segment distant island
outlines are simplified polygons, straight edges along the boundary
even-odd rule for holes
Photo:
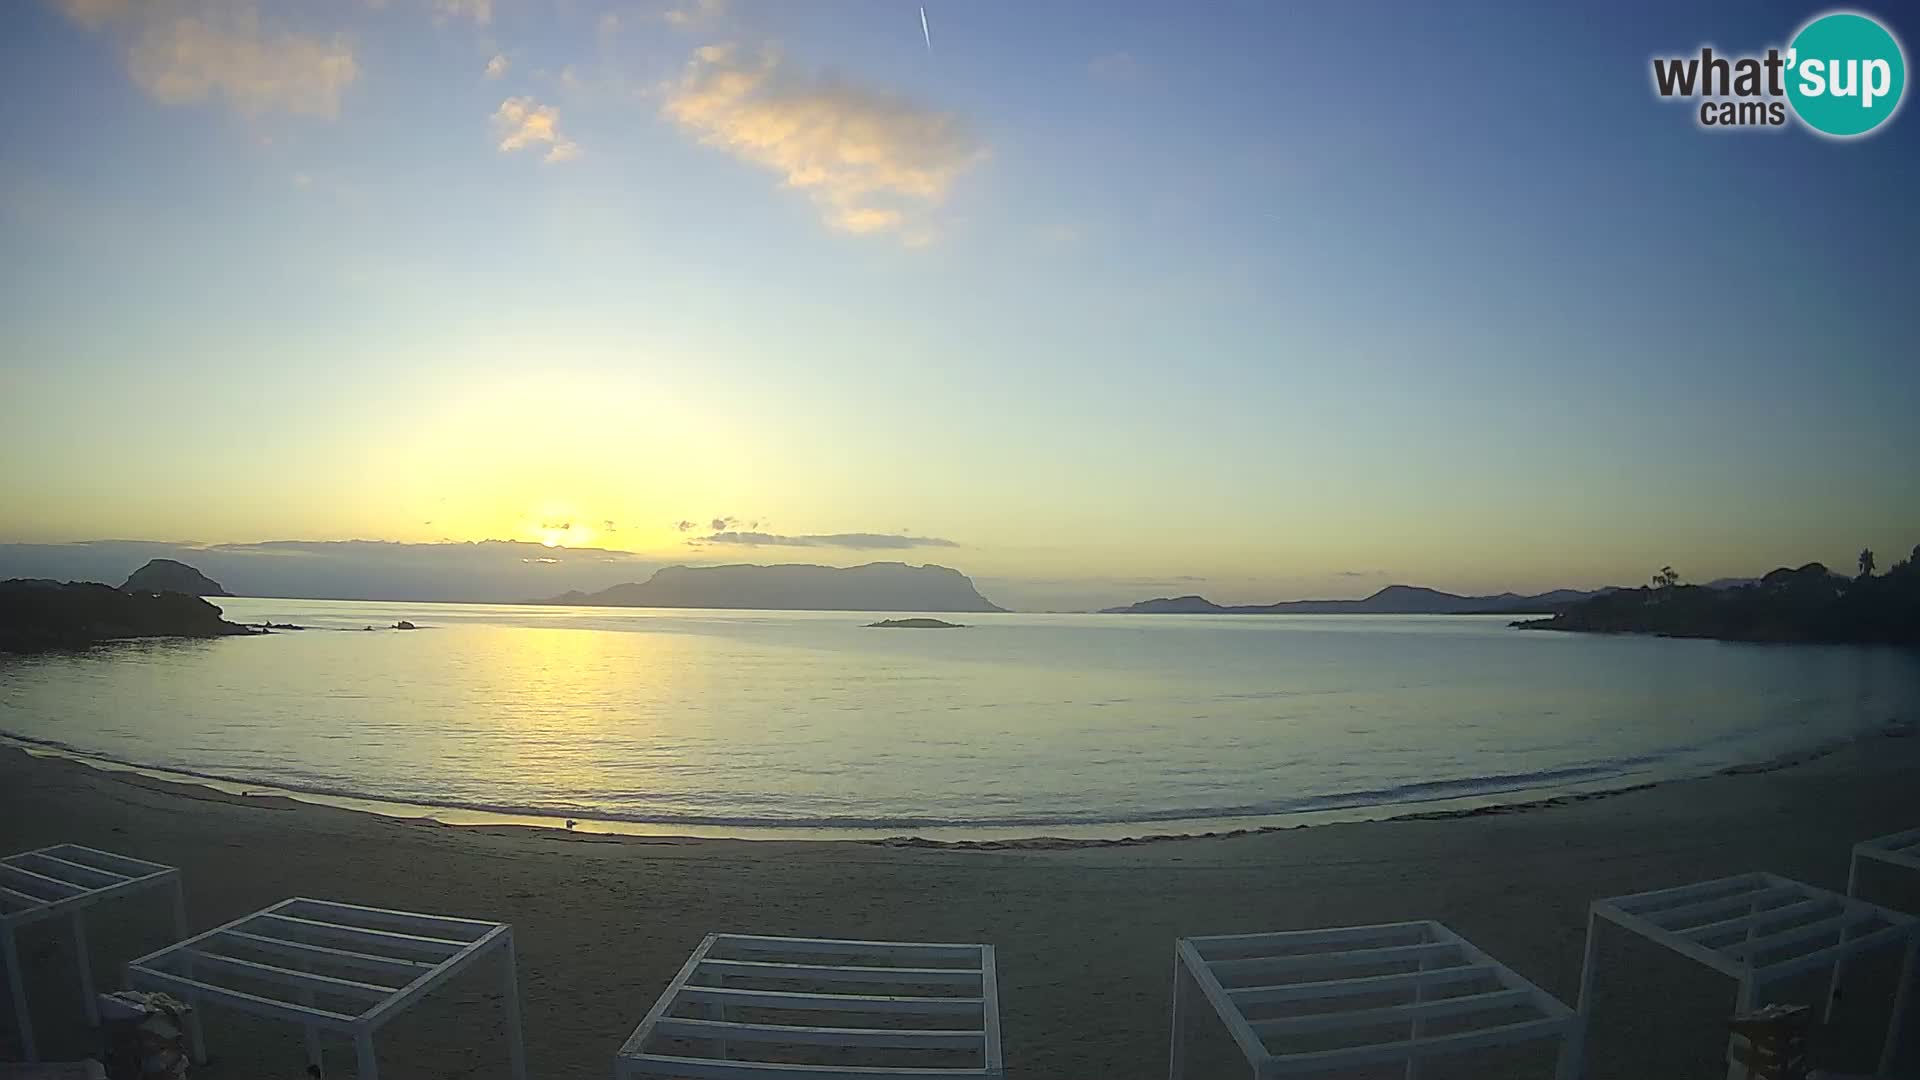
[[[1522,595],[1509,592],[1490,596],[1463,596],[1417,586],[1390,585],[1361,600],[1301,600],[1262,605],[1218,605],[1198,595],[1152,599],[1121,607],[1103,609],[1101,614],[1219,614],[1242,615],[1297,614],[1511,614],[1550,613],[1609,591],[1590,592],[1566,589],[1533,595]]]
[[[1563,609],[1551,617],[1513,623],[1523,629],[1595,633],[1630,633],[1757,642],[1863,643],[1920,645],[1920,546],[1911,557],[1896,564],[1888,573],[1876,577],[1873,552],[1861,552],[1859,576],[1847,578],[1818,563],[1774,570],[1755,583],[1722,588],[1683,585],[1669,567],[1647,587],[1615,591]]]
[[[151,560],[128,577],[121,589],[128,591],[161,593],[170,592],[199,597],[215,596],[227,597],[232,595],[218,583],[207,577],[194,567],[172,559],[156,558]]]
[[[125,591],[101,583],[63,583],[34,579],[13,579],[0,583],[0,652],[26,653],[65,649],[79,649],[110,640],[166,636],[202,638],[242,635],[259,632],[224,620],[221,610],[203,599],[178,592]]]
[[[944,629],[953,628],[967,628],[962,624],[957,624],[934,618],[904,618],[900,619],[888,619],[866,624],[866,628]]]
[[[676,566],[659,569],[646,582],[626,583],[593,593],[572,591],[535,603],[575,605],[729,609],[953,612],[995,612],[1004,610],[982,596],[968,577],[950,568],[935,565],[917,566],[889,561],[845,568],[798,564],[697,567]]]

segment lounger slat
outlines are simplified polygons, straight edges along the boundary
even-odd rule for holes
[[[845,1045],[888,1048],[981,1050],[985,1033],[962,1030],[815,1027],[715,1021],[680,1017],[664,1017],[655,1024],[655,1035],[686,1038],[802,1045]]]
[[[1188,938],[1202,957],[1210,960],[1239,956],[1278,955],[1277,950],[1290,947],[1370,941],[1381,943],[1410,943],[1403,939],[1425,939],[1431,932],[1431,924],[1424,920],[1353,927],[1231,935],[1217,935]]]
[[[1762,905],[1779,900],[1803,895],[1797,888],[1777,886],[1646,913],[1636,913],[1651,924],[1680,933],[1690,926],[1697,925],[1699,920],[1726,912]]]
[[[1731,893],[1742,894],[1770,886],[1763,874],[1754,872],[1680,886],[1611,898],[1604,902],[1627,913],[1644,915],[1649,912],[1669,908],[1691,900]]]
[[[1721,951],[1732,957],[1744,959],[1782,947],[1800,942],[1830,937],[1837,941],[1842,929],[1873,921],[1875,914],[1869,910],[1842,913],[1831,918],[1745,941],[1724,946]]]
[[[689,984],[682,987],[679,997],[683,1000],[766,1008],[840,1012],[875,1013],[960,1014],[980,1011],[983,999],[976,997],[943,997],[856,995],[786,992],[699,986]]]
[[[327,962],[369,970],[400,974],[412,978],[433,966],[430,962],[404,958],[383,956],[257,935],[239,930],[219,930],[212,937],[236,940],[259,950],[293,958],[310,958],[317,962]]]
[[[982,976],[980,970],[965,968],[930,968],[816,965],[709,958],[702,961],[699,971],[724,975],[772,979],[807,979],[832,982],[979,985]]]
[[[15,905],[21,910],[43,906],[50,901],[46,898],[40,897],[16,890],[0,884],[0,897]]]
[[[274,982],[373,1001],[384,1000],[397,991],[397,987],[373,984],[285,968],[218,953],[207,952],[196,948],[175,953],[171,961],[189,963],[196,972],[203,967],[215,970],[226,970]]]
[[[483,935],[497,924],[483,921],[452,917],[421,915],[396,910],[375,908],[307,898],[296,898],[280,904],[276,910],[282,913],[355,928],[365,928],[432,937],[444,937],[466,943]]]
[[[1413,962],[1422,959],[1458,954],[1458,947],[1450,942],[1427,943],[1359,949],[1338,952],[1308,953],[1215,960],[1208,965],[1218,974],[1267,974],[1371,966],[1392,963]]]
[[[174,872],[175,868],[146,860],[75,844],[61,844],[49,848],[41,849],[41,853],[54,855],[67,860],[135,878],[150,877],[157,874]]]
[[[303,1025],[317,1020],[340,1026],[350,1026],[356,1021],[353,1017],[317,1007],[265,997],[151,968],[129,968],[128,979],[135,984],[152,983],[178,992],[192,1002],[196,995],[205,994],[221,1005],[272,1018],[286,1020]]]
[[[685,1080],[823,1080],[844,1077],[914,1077],[950,1080],[973,1077],[985,1078],[993,1075],[983,1069],[927,1068],[797,1064],[723,1060],[644,1054],[620,1058],[621,1073],[676,1077]]]
[[[1496,970],[1492,965],[1475,964],[1406,973],[1348,979],[1225,989],[1232,1001],[1242,1006],[1275,1002],[1358,996],[1402,989],[1439,986],[1495,978]]]
[[[17,857],[20,863],[27,863],[29,869],[36,869],[63,880],[79,884],[89,889],[118,884],[131,879],[126,875],[98,869],[41,852],[29,852]]]
[[[41,896],[43,902],[62,899],[90,891],[86,886],[79,885],[42,874],[10,862],[0,862],[0,880],[10,881],[18,890]]]
[[[1250,1026],[1261,1035],[1297,1033],[1406,1023],[1417,1018],[1432,1018],[1467,1015],[1526,1005],[1533,999],[1530,991],[1517,989],[1501,990],[1391,1006],[1251,1020]]]
[[[316,937],[364,945],[380,945],[400,949],[406,949],[446,958],[466,947],[468,942],[361,928],[269,912],[260,915],[249,922],[269,922],[277,926],[284,925],[295,931]]]
[[[1566,1018],[1544,1018],[1465,1032],[1363,1046],[1275,1056],[1273,1070],[1281,1074],[1324,1070],[1331,1067],[1346,1068],[1446,1055],[1486,1046],[1499,1045],[1558,1036],[1564,1033],[1572,1021]]]
[[[1749,914],[1744,914],[1716,922],[1673,930],[1678,934],[1693,941],[1700,942],[1725,934],[1745,931],[1751,928],[1772,925],[1802,917],[1824,909],[1837,912],[1841,909],[1836,902],[1823,898],[1814,898]]]
[[[943,957],[978,961],[982,951],[979,945],[950,943],[904,942],[786,938],[752,935],[724,934],[717,937],[717,946],[749,952],[792,954],[863,955],[901,957]]]

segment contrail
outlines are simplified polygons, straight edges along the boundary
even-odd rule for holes
[[[923,29],[923,35],[925,39],[928,53],[931,54],[931,44],[930,31],[924,6],[921,6],[919,10]]]

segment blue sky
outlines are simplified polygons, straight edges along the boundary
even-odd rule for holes
[[[529,540],[630,550],[661,561],[792,560],[751,537],[883,533],[954,541],[917,554],[997,580],[1036,607],[1101,602],[1179,578],[1223,601],[1362,594],[1394,579],[1470,591],[1630,582],[1670,562],[1697,580],[1920,543],[1916,363],[1913,117],[1847,144],[1788,129],[1711,133],[1650,91],[1649,56],[1779,46],[1820,7],[1788,5],[1063,4],[929,3],[930,54],[915,4],[566,0],[407,0],[309,5],[248,0],[64,0],[9,9],[1,154],[0,541]],[[865,562],[873,551],[813,547],[810,561]],[[1863,6],[1909,34],[1898,6]]]

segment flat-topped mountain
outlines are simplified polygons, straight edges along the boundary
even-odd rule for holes
[[[539,602],[582,605],[736,609],[951,612],[990,612],[1003,610],[982,596],[968,577],[950,568],[935,565],[915,566],[890,561],[845,568],[800,564],[660,568],[646,582],[626,583],[593,593],[573,591]]]
[[[194,567],[171,559],[154,558],[129,576],[121,588],[128,591],[162,593],[170,592],[199,597],[214,596],[224,597],[232,595],[219,584],[207,577]]]
[[[77,649],[108,640],[162,636],[209,637],[249,634],[252,630],[224,620],[220,609],[200,598],[176,592],[125,591],[100,583],[56,583],[38,580],[14,579],[0,583],[0,652],[35,652],[53,649]]]
[[[1151,599],[1123,607],[1104,609],[1105,614],[1454,614],[1549,612],[1598,594],[1573,590],[1558,590],[1530,596],[1508,593],[1486,596],[1463,596],[1417,586],[1390,585],[1361,600],[1305,600],[1262,605],[1218,605],[1198,595]]]

